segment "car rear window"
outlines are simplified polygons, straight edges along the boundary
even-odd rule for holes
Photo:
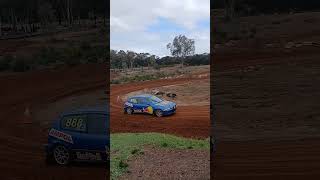
[[[86,132],[87,128],[87,120],[86,115],[71,115],[63,117],[62,122],[62,128],[68,130],[83,132]]]
[[[107,130],[108,118],[106,114],[89,114],[88,117],[88,133],[91,134],[107,134]]]
[[[137,101],[137,99],[133,98],[129,100],[131,101],[130,102],[135,104],[139,103]]]

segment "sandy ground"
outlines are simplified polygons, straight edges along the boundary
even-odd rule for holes
[[[318,96],[320,88],[319,83],[320,64],[318,60],[320,56],[319,49],[315,44],[320,37],[319,24],[320,13],[307,13],[302,14],[239,18],[239,24],[248,23],[257,27],[258,31],[256,39],[236,41],[233,46],[217,48],[214,56],[213,75],[212,83],[213,93],[212,100],[215,113],[213,121],[214,125],[212,132],[217,140],[216,147],[216,153],[212,157],[213,179],[300,179],[304,178],[311,179],[317,179],[320,174],[317,170],[320,165],[319,160],[320,155],[319,138],[320,133]],[[305,19],[316,18],[313,24]],[[306,41],[313,42],[312,45],[306,45]],[[281,23],[271,23],[280,19]],[[239,26],[235,22],[233,26]],[[256,45],[250,44],[255,41]],[[290,20],[281,21],[286,18]]]
[[[210,152],[206,150],[187,150],[165,149],[146,147],[144,150],[144,154],[137,157],[129,162],[129,166],[128,173],[119,179],[125,180],[130,179],[134,180],[141,179],[160,179],[164,180],[169,179],[175,179],[198,180],[206,180],[210,179]]]

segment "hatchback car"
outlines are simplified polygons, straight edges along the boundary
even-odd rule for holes
[[[91,109],[82,109],[61,114],[54,122],[49,132],[48,139],[48,144],[45,145],[46,156],[48,161],[52,162],[54,160],[57,164],[62,165],[66,165],[73,161],[100,162],[107,162],[109,157],[109,148],[110,144],[109,137],[109,118],[108,113],[106,109],[96,108]]]
[[[174,114],[176,111],[176,103],[169,101],[163,100],[153,95],[147,94],[141,94],[143,95],[138,95],[130,97],[127,100],[124,104],[124,110],[127,114],[140,113],[152,114],[157,116],[159,117]]]

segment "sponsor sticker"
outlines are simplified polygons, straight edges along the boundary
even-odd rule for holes
[[[141,113],[143,112],[143,109],[134,109],[134,112]]]
[[[151,106],[147,106],[149,107],[143,109],[143,112],[151,114],[153,114],[153,108]]]
[[[84,152],[76,152],[77,158],[77,159],[84,160],[98,160],[98,161],[102,160],[100,153]]]
[[[64,141],[69,143],[73,144],[73,141],[72,136],[63,132],[59,131],[55,129],[51,129],[49,133],[49,136],[51,136]]]

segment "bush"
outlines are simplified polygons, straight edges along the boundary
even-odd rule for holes
[[[51,47],[43,47],[38,54],[34,55],[37,60],[36,64],[45,65],[49,65],[53,63],[56,63],[57,61],[61,61],[62,57],[61,53],[58,50]]]
[[[11,63],[11,69],[15,72],[24,72],[30,69],[30,65],[28,64],[27,59],[23,58],[15,58]]]
[[[13,57],[13,56],[8,55],[0,58],[0,71],[2,71],[9,70],[10,68],[10,62],[12,62],[14,58]]]
[[[120,84],[120,80],[116,79],[113,79],[109,82],[112,84]]]
[[[119,167],[122,169],[124,169],[128,167],[128,164],[126,162],[122,161],[119,162]]]

